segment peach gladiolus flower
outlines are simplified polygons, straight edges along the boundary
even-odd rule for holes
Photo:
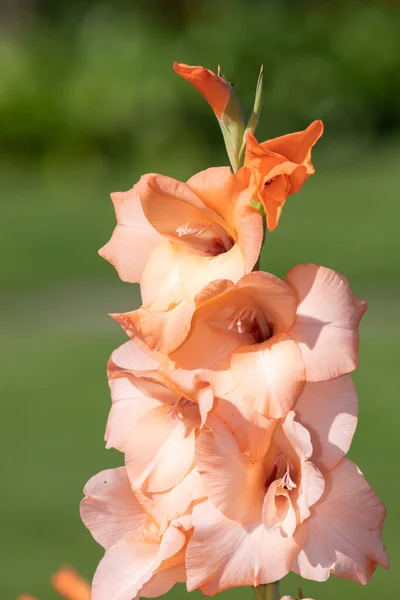
[[[152,597],[164,594],[170,590],[176,582],[185,582],[185,551],[192,528],[190,513],[191,506],[185,506],[178,517],[161,524],[153,507],[149,505],[147,499],[132,491],[125,468],[122,467],[101,472],[90,479],[84,488],[85,497],[81,503],[81,517],[96,541],[104,547],[106,552],[95,573],[92,586],[92,600],[130,600],[139,596]],[[175,504],[173,497],[170,501]]]
[[[52,577],[52,584],[54,589],[63,597],[67,600],[91,600],[91,588],[88,582],[73,569],[67,566],[58,570]],[[36,600],[33,596],[27,595],[20,595],[17,600]]]
[[[132,282],[140,282],[143,304],[154,310],[164,310],[179,302],[184,297],[190,298],[205,285],[217,277],[227,277],[235,281],[252,270],[259,256],[263,234],[261,214],[249,204],[255,189],[255,184],[250,183],[250,173],[243,170],[233,175],[228,167],[209,169],[193,176],[186,184],[161,175],[146,175],[128,192],[112,194],[118,224],[109,242],[98,252],[115,266],[122,280]]]
[[[212,282],[195,297],[195,306],[187,307],[186,323],[183,317],[176,329],[167,323],[173,318],[172,311],[163,313],[166,323],[161,329],[151,313],[142,308],[126,315],[124,320],[119,319],[129,333],[138,332],[151,347],[155,341],[159,345],[159,336],[168,331],[165,347],[169,349],[170,368],[175,370],[174,381],[194,370],[202,380],[211,382],[216,396],[233,399],[232,390],[236,391],[249,406],[267,417],[281,418],[292,407],[306,381],[313,382],[328,380],[350,372],[356,367],[358,359],[358,324],[366,308],[365,303],[354,297],[345,277],[329,269],[310,264],[294,266],[283,281],[268,273],[256,271],[243,277],[236,285],[230,281],[220,280]]]
[[[272,231],[278,224],[284,204],[288,195],[298,192],[308,177],[315,172],[314,168],[311,162],[311,150],[323,133],[323,121],[314,121],[306,130],[286,135],[260,143],[256,139],[251,133],[246,136],[246,149],[244,165],[252,169],[255,178],[258,182],[258,188],[254,199],[263,204],[266,212],[268,230]]]
[[[241,452],[237,441],[230,431],[218,422],[210,419],[209,426],[199,436],[197,444],[197,463],[203,485],[210,500],[193,507],[194,532],[188,545],[186,561],[188,591],[200,588],[207,595],[213,595],[225,589],[240,586],[256,586],[279,580],[292,570],[307,578],[322,581],[328,578],[330,573],[364,583],[368,581],[377,565],[389,566],[381,535],[382,525],[385,515],[385,509],[356,466],[344,457],[350,445],[356,426],[357,398],[350,375],[327,382],[307,385],[294,410],[289,412],[285,419],[277,421],[275,431],[265,455],[258,461],[252,461]]]
[[[235,398],[235,405],[229,399],[215,398],[211,386],[194,371],[189,371],[177,379],[175,371],[168,370],[166,358],[157,353],[153,353],[137,337],[114,350],[108,365],[108,374],[112,403],[106,430],[107,449],[113,447],[125,453],[126,466],[133,489],[148,492],[162,492],[177,484],[195,467],[195,441],[200,430],[204,427],[210,414],[227,424],[232,432],[238,432],[242,451],[255,459],[263,453],[267,445],[274,426],[273,421],[257,413],[239,398]]]
[[[173,67],[176,72],[194,86],[203,96],[209,104],[215,113],[218,119],[222,119],[224,113],[231,95],[231,86],[224,78],[201,66],[190,66],[182,63],[174,62]]]
[[[109,363],[109,381],[113,403],[108,420],[106,433],[107,447],[114,447],[124,452],[127,472],[132,488],[147,494],[162,493],[176,486],[194,469],[196,437],[200,428],[206,420],[214,399],[211,387],[207,384],[197,386],[193,381],[179,387],[167,378],[160,370],[138,370],[144,367],[151,367],[153,359],[146,356],[135,342],[131,341],[118,348],[113,354]]]

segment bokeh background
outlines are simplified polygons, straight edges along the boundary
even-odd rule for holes
[[[281,276],[295,263],[313,261],[346,273],[356,294],[370,305],[361,327],[360,368],[355,374],[360,400],[360,419],[351,454],[387,506],[386,540],[393,570],[378,569],[368,587],[332,579],[323,584],[302,581],[304,593],[318,600],[396,598],[399,592],[399,474],[400,212],[400,9],[396,1],[216,0],[112,0],[106,1],[0,0],[0,50],[1,322],[1,481],[0,590],[2,598],[12,600],[21,592],[30,592],[42,600],[55,599],[48,576],[66,562],[90,578],[102,552],[80,522],[78,508],[83,485],[93,473],[122,463],[119,453],[104,450],[103,434],[110,401],[104,369],[110,352],[126,338],[106,313],[133,309],[139,302],[138,287],[121,283],[112,267],[96,255],[115,227],[109,192],[130,188],[143,172],[156,171],[185,180],[200,169],[227,163],[220,132],[211,110],[193,88],[172,71],[173,60],[215,68],[219,62],[228,78],[235,83],[245,109],[249,114],[260,63],[265,66],[264,111],[258,134],[260,140],[303,128],[316,118],[324,119],[326,132],[313,153],[317,174],[287,203],[280,226],[267,240],[261,266]],[[298,577],[285,578],[282,589],[295,595]],[[250,589],[224,593],[234,599],[252,598]],[[183,599],[187,592],[178,586],[169,597]]]

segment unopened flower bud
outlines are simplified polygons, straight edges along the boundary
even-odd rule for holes
[[[223,135],[227,151],[233,170],[236,171],[239,167],[239,155],[242,144],[244,132],[244,121],[242,109],[233,86],[225,77],[218,67],[218,75],[201,66],[191,66],[175,62],[174,67],[175,71],[194,86],[203,96],[211,106],[219,122]]]

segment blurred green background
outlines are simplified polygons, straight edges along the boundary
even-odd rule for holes
[[[378,569],[368,587],[331,578],[326,584],[303,581],[303,591],[317,600],[395,598],[399,588],[399,424],[400,262],[399,233],[400,211],[400,7],[396,1],[214,0],[115,0],[103,1],[1,0],[0,5],[0,136],[2,333],[0,339],[2,369],[1,534],[0,593],[5,600],[27,591],[44,600],[56,598],[47,579],[62,564],[69,563],[90,578],[102,552],[79,521],[78,507],[84,482],[96,472],[122,463],[120,454],[104,449],[103,434],[110,401],[104,369],[110,352],[126,338],[106,313],[132,309],[139,301],[138,288],[120,282],[113,268],[95,254],[111,234],[115,221],[108,192],[129,189],[143,172],[156,171],[183,179],[206,167],[227,163],[217,121],[202,98],[171,70],[173,60],[215,68],[219,62],[228,78],[235,83],[245,109],[249,114],[260,63],[265,66],[264,111],[258,134],[260,140],[303,128],[316,118],[323,118],[327,131],[313,153],[317,172],[298,195],[289,199],[279,228],[267,238],[261,266],[281,276],[294,264],[310,260],[346,273],[356,294],[370,305],[361,327],[360,369],[354,374],[360,397],[360,419],[351,454],[388,508],[385,538],[393,567],[390,572]],[[291,576],[283,581],[283,591],[294,595],[299,579]],[[234,599],[252,598],[250,589],[225,592]],[[182,599],[187,593],[179,585],[169,596]]]

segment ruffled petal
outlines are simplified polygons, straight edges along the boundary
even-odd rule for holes
[[[268,450],[277,422],[275,419],[269,419],[258,413],[243,401],[241,390],[237,390],[228,393],[222,398],[217,398],[214,403],[213,414],[230,430],[237,442],[241,452],[247,455],[252,462],[256,462],[262,459]]]
[[[264,484],[264,467],[262,463],[252,463],[240,450],[236,441],[228,429],[214,417],[210,417],[207,429],[200,433],[196,442],[196,462],[206,493],[215,506],[228,517],[244,524],[260,518],[265,493]]]
[[[221,396],[233,389],[233,385],[230,370],[232,352],[238,345],[239,336],[233,332],[220,330],[210,326],[200,319],[194,318],[192,322],[192,328],[184,343],[169,356],[171,363],[171,377],[176,381],[187,378],[187,372],[192,371],[200,381],[211,383],[215,396]]]
[[[292,408],[304,387],[304,367],[300,351],[296,343],[287,334],[278,334],[263,343],[240,347],[233,353],[231,364],[233,378],[237,386],[243,393],[243,400],[260,413],[270,418],[281,418]]]
[[[309,264],[295,266],[288,274],[285,280],[294,290],[298,298],[298,304],[296,321],[290,332],[290,336],[300,347],[305,365],[307,381],[312,382],[329,380],[350,372],[356,368],[358,363],[358,327],[360,320],[366,309],[366,303],[355,298],[345,277],[329,269],[315,265]]]
[[[186,301],[182,301],[167,310],[161,311],[154,311],[143,308],[137,309],[133,327],[135,327],[151,349],[166,354],[171,353],[183,343],[189,333],[191,325],[191,321],[195,308],[194,304],[190,304]]]
[[[323,133],[323,124],[321,120],[316,120],[308,126],[305,130],[281,136],[262,143],[261,146],[264,150],[276,153],[281,155],[290,161],[299,164],[305,163],[308,173],[313,174],[314,170],[310,161],[311,155],[311,150]]]
[[[149,582],[158,569],[162,569],[164,561],[169,561],[170,568],[174,568],[179,564],[183,564],[184,555],[180,552],[185,545],[187,540],[186,533],[177,520],[168,529],[162,538],[161,543],[138,541],[134,536],[127,536],[108,549],[104,557],[100,562],[93,580],[92,591],[93,600],[131,600],[137,596],[145,584]],[[178,557],[176,561],[170,559],[174,557]],[[178,578],[181,572],[177,572]]]
[[[321,581],[326,580],[331,572],[339,577],[353,580],[364,584],[368,582],[378,564],[388,568],[388,559],[382,540],[382,527],[386,512],[382,504],[372,489],[368,485],[358,467],[347,459],[343,459],[339,466],[325,475],[326,485],[324,496],[312,509],[310,518],[299,528],[298,532],[306,531],[308,536],[307,542],[292,566],[292,570],[306,578]]]
[[[182,583],[186,581],[186,572],[185,565],[181,564],[167,569],[160,572],[156,572],[148,583],[145,584],[141,590],[140,597],[153,598],[163,595],[170,591],[176,583]]]
[[[115,448],[123,452],[125,451],[125,446],[136,424],[145,413],[160,405],[160,400],[148,396],[139,389],[133,385],[131,381],[126,378],[119,378],[109,381],[112,400],[112,406],[108,417],[105,436],[106,444],[106,448]]]
[[[111,195],[117,218],[117,225],[109,242],[99,250],[99,254],[115,267],[121,279],[128,282],[140,282],[144,268],[149,257],[152,252],[162,240],[161,235],[150,225],[143,212],[139,197],[140,182],[128,192],[116,193]]]
[[[233,212],[234,208],[242,194],[246,197],[242,200],[246,200],[249,205],[255,187],[250,184],[250,179],[249,174],[239,171],[233,174],[230,167],[212,167],[196,174],[187,181],[188,186],[205,205],[216,213],[228,223],[233,224]]]
[[[150,371],[158,369],[160,362],[159,357],[156,353],[152,353],[149,349],[145,350],[139,339],[137,339],[126,342],[120,346],[112,353],[108,370],[113,371],[116,367],[121,370],[140,371]]]
[[[354,384],[350,375],[345,375],[327,382],[311,383],[306,385],[294,408],[297,420],[301,422],[310,432],[313,446],[312,461],[318,468],[324,471],[331,470],[337,466],[348,451],[357,425],[358,403],[357,395]]]
[[[187,301],[191,300],[207,285],[211,282],[223,278],[227,278],[234,282],[238,281],[248,270],[246,266],[243,253],[239,245],[235,244],[228,251],[212,257],[207,257],[192,253],[186,253],[185,257],[182,261],[180,269],[181,283],[181,291],[183,296]]]
[[[179,229],[186,224],[195,224],[219,226],[224,230],[227,225],[219,215],[206,207],[202,201],[195,195],[187,184],[162,175],[153,175],[146,178],[146,185],[143,185],[140,191],[140,198],[144,214],[149,223],[163,236],[182,241]]]
[[[187,587],[190,592],[199,587],[204,595],[211,596],[229,588],[240,586],[255,586],[279,580],[287,574],[294,559],[301,547],[302,540],[281,536],[280,531],[267,532],[260,521],[253,522],[246,525],[229,519],[216,509],[211,502],[207,501],[195,507],[193,511],[193,519],[194,531],[186,552]]]
[[[238,290],[245,291],[255,306],[259,307],[272,325],[275,334],[288,331],[294,323],[296,315],[296,298],[291,289],[286,283],[270,273],[260,271],[256,271],[245,276],[238,283]]]
[[[102,471],[92,477],[87,483],[84,489],[85,498],[81,502],[80,511],[82,520],[93,536],[95,540],[105,548],[109,548],[126,536],[136,540],[140,538],[145,518],[145,514],[130,486],[125,467]]]
[[[162,492],[171,488],[182,480],[188,472],[192,464],[195,453],[195,427],[200,424],[200,419],[198,407],[185,407],[183,416],[174,413],[174,407],[160,406],[145,413],[137,423],[125,446],[125,459],[129,479],[133,488],[139,490],[143,489],[148,492]]]
[[[190,254],[187,249],[176,243],[164,240],[154,251],[150,256],[143,273],[141,281],[141,291],[143,306],[153,311],[163,311],[172,308],[178,304],[183,298],[181,271],[182,264]]]
[[[138,494],[141,504],[148,513],[152,515],[159,525],[161,531],[165,531],[168,525],[172,521],[189,512],[194,504],[206,499],[206,495],[197,469],[194,465],[184,479],[171,489],[164,492],[149,494]]]

